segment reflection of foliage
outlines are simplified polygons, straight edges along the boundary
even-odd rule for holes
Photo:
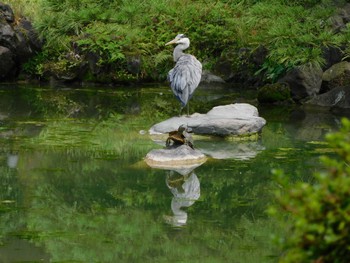
[[[27,88],[29,89],[23,91],[21,94],[26,101],[31,104],[32,108],[37,112],[42,114],[46,117],[50,116],[55,117],[62,116],[69,117],[73,116],[77,113],[83,111],[84,107],[83,104],[73,100],[73,99],[62,92],[56,92],[52,90],[36,90]]]
[[[348,262],[350,255],[348,246],[350,241],[349,237],[350,227],[349,207],[350,171],[349,165],[350,159],[350,139],[349,135],[350,131],[350,121],[345,119],[342,122],[343,126],[339,132],[327,135],[327,139],[331,146],[335,148],[338,158],[334,159],[327,157],[322,158],[323,164],[327,167],[326,171],[314,174],[316,181],[314,184],[303,182],[290,186],[289,180],[279,171],[280,182],[286,187],[287,193],[278,195],[282,209],[290,213],[293,220],[293,226],[290,237],[287,240],[287,244],[290,249],[284,259],[285,262],[307,262],[311,261],[320,262]]]
[[[23,216],[19,210],[20,205],[21,197],[19,186],[15,170],[0,165],[0,243],[2,242],[2,238],[6,237],[10,232],[14,232],[18,231],[22,224],[24,220]]]
[[[32,109],[46,118],[69,117],[75,117],[89,114],[98,117],[105,117],[112,112],[122,112],[127,110],[131,100],[135,98],[131,96],[138,91],[130,92],[125,92],[125,91],[100,94],[98,90],[92,91],[81,92],[73,90],[34,89],[26,88],[21,91],[21,95],[24,100],[31,105]]]
[[[153,144],[149,140],[145,140],[145,136],[139,134],[138,130],[130,129],[126,124],[121,121],[122,115],[114,115],[108,119],[99,122],[95,121],[89,121],[65,120],[49,122],[38,137],[32,139],[30,142],[31,146],[40,145],[50,148],[54,147],[65,148],[77,148],[88,151],[97,157],[105,156],[130,159],[131,158],[140,158],[152,148]]]
[[[37,197],[33,202],[33,209],[29,218],[28,225],[29,229],[34,230],[39,232],[38,242],[43,242],[47,250],[51,253],[53,261],[109,262],[121,262],[134,261],[141,254],[146,254],[153,247],[147,245],[158,239],[162,238],[159,226],[153,224],[149,224],[150,218],[146,213],[141,213],[137,211],[130,211],[126,213],[118,208],[113,208],[103,209],[99,208],[99,204],[91,206],[91,210],[84,213],[79,212],[74,206],[67,206],[58,193],[48,187],[41,186],[36,192]]]

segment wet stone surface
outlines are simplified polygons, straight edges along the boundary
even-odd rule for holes
[[[244,103],[238,103],[227,105],[215,107],[206,114],[200,114],[196,113],[189,116],[174,117],[159,123],[151,127],[149,131],[150,134],[164,134],[177,129],[179,126],[184,124],[191,128],[194,134],[225,136],[230,136],[235,135],[242,136],[249,135],[260,132],[266,123],[266,119],[259,117],[258,110],[254,106]]]

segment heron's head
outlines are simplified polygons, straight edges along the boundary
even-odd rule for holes
[[[189,38],[187,37],[183,34],[178,34],[174,39],[164,45],[177,44],[184,44],[188,46],[189,46],[190,42]]]

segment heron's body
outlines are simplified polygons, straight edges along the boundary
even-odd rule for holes
[[[168,79],[172,90],[175,95],[181,103],[182,108],[186,106],[193,95],[194,91],[198,86],[201,79],[202,70],[202,66],[200,62],[192,55],[183,53],[183,51],[189,47],[190,43],[189,39],[184,36],[185,35],[180,34],[173,40],[166,44],[171,44],[175,43],[178,44],[175,48],[173,54],[174,61],[176,64],[174,68],[169,71],[168,75]]]

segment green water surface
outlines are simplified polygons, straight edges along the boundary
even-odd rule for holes
[[[153,124],[179,114],[179,105],[168,87],[155,85],[139,87],[103,88],[55,88],[5,85],[0,88],[0,262],[241,262],[277,262],[281,252],[275,240],[286,235],[286,228],[265,212],[275,201],[272,193],[280,187],[273,179],[271,169],[281,168],[295,180],[312,180],[312,173],[320,169],[319,155],[333,153],[323,139],[326,133],[338,128],[340,117],[323,110],[307,109],[297,106],[258,106],[259,114],[268,121],[258,141],[228,141],[218,138],[195,140],[195,145],[208,155],[208,161],[189,173],[151,168],[142,160],[151,149],[163,147],[151,140],[147,132]],[[254,94],[240,90],[198,90],[191,104],[191,111],[206,112],[213,106],[242,101],[254,102]]]

